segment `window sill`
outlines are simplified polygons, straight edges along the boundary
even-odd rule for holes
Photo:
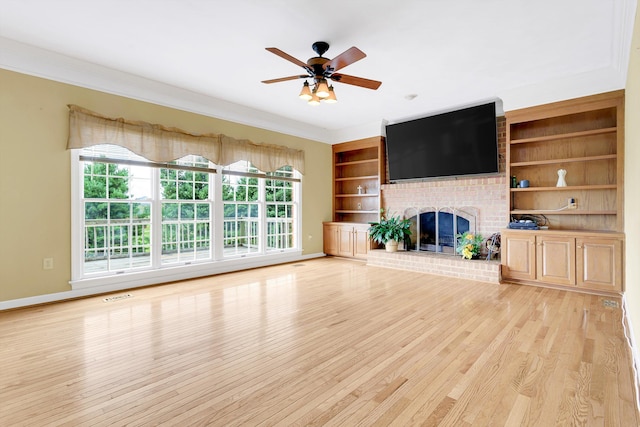
[[[235,271],[272,265],[277,264],[298,261],[302,255],[302,250],[287,250],[286,251],[257,256],[228,259],[203,263],[168,267],[160,269],[118,274],[105,277],[86,278],[69,282],[73,290],[84,290],[93,289],[97,292],[105,292],[133,288],[214,275]]]

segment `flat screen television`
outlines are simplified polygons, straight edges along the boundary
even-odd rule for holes
[[[493,102],[399,123],[386,125],[386,146],[390,181],[412,180],[441,177],[449,177],[498,173],[498,161],[496,103]]]

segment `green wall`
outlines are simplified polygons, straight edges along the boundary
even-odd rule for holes
[[[71,191],[70,176],[70,155],[66,148],[68,132],[68,104],[76,104],[107,116],[139,120],[183,129],[195,133],[221,133],[240,139],[248,139],[255,142],[283,145],[305,151],[306,173],[303,179],[302,242],[304,255],[322,253],[322,221],[331,220],[331,146],[327,144],[217,119],[4,70],[0,71],[0,301],[5,301],[71,290],[69,283],[71,267],[70,210]],[[54,258],[54,270],[42,270],[43,258]]]

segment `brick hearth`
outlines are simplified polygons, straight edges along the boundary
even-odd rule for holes
[[[466,260],[459,256],[455,256],[422,251],[400,251],[393,253],[387,252],[383,249],[370,250],[367,259],[367,265],[414,271],[451,277],[494,283],[500,283],[500,261],[494,260]]]

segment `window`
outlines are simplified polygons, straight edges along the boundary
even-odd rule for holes
[[[168,264],[210,259],[212,258],[211,245],[211,224],[212,204],[210,196],[210,186],[211,174],[200,170],[179,170],[162,168],[160,172],[162,224],[162,264]],[[210,166],[206,159],[196,156],[188,156],[174,163],[194,167],[206,168]]]
[[[241,161],[224,168],[222,179],[222,195],[224,215],[223,229],[224,233],[224,256],[228,257],[240,254],[254,253],[260,251],[260,197],[259,178],[250,175],[260,172],[251,166],[248,161]]]
[[[199,269],[227,260],[264,256],[289,251],[300,251],[298,205],[300,187],[298,174],[289,166],[272,173],[263,173],[246,161],[241,161],[220,169],[205,158],[191,155],[170,163],[153,163],[118,146],[98,145],[73,151],[76,174],[74,196],[75,213],[73,245],[74,255],[72,283],[137,273],[160,271],[164,269],[200,265]],[[207,275],[216,272],[210,269]]]
[[[296,204],[294,203],[293,182],[282,178],[293,178],[293,170],[289,167],[284,167],[278,172],[266,174],[271,177],[265,180],[265,191],[267,226],[267,250],[272,250],[285,249],[294,247],[295,213]]]
[[[148,176],[139,173],[132,166],[120,164],[95,161],[84,161],[82,165],[82,208],[84,245],[83,246],[83,270],[85,274],[105,273],[143,268],[151,266],[151,188]],[[108,155],[125,159],[135,157],[123,149],[113,146],[104,146],[85,150],[86,155],[94,158]]]

